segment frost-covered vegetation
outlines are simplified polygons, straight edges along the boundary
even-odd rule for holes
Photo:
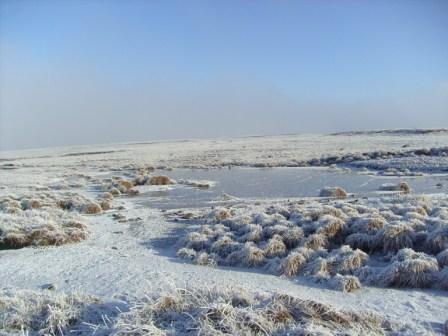
[[[242,290],[199,290],[179,289],[165,295],[148,295],[134,301],[130,309],[122,304],[121,308],[112,302],[102,302],[95,297],[77,294],[73,295],[58,294],[50,291],[0,291],[0,335],[47,335],[51,336],[74,335],[155,335],[289,335],[319,334],[332,335],[360,334],[391,335],[400,330],[406,331],[406,327],[389,321],[380,315],[368,312],[340,311],[328,305],[283,294],[267,295],[253,295]]]
[[[29,246],[36,246],[59,245],[70,243],[78,242],[87,238],[88,233],[87,218],[81,214],[97,214],[102,212],[106,204],[104,200],[98,203],[78,194],[69,193],[61,195],[49,192],[42,192],[29,197],[20,197],[8,196],[0,198],[0,249],[14,249]]]
[[[224,194],[209,204],[234,204],[226,208],[217,208],[204,217],[203,209],[194,208],[157,211],[151,191],[161,191],[168,203],[174,200],[172,189],[209,188],[197,193],[214,194],[213,184],[195,170],[191,176],[166,171],[181,168],[283,167],[328,166],[336,178],[350,168],[363,174],[372,168],[382,175],[413,175],[446,171],[448,155],[447,143],[448,133],[407,132],[394,134],[388,132],[373,135],[293,135],[273,137],[155,142],[36,150],[21,152],[0,152],[0,248],[63,244],[90,238],[86,243],[54,248],[1,251],[0,276],[4,288],[56,288],[68,293],[77,288],[99,295],[102,300],[82,295],[63,295],[50,291],[0,292],[0,335],[108,335],[237,334],[382,334],[397,329],[380,317],[369,320],[369,314],[353,315],[347,311],[371,309],[410,325],[408,335],[439,333],[446,318],[447,295],[438,291],[368,289],[349,294],[321,289],[327,286],[342,291],[353,291],[364,285],[403,287],[430,287],[448,290],[447,207],[444,199],[414,199],[397,185],[386,187],[402,193],[391,193],[394,198],[359,200],[355,190],[341,181],[326,181],[313,189],[313,196],[319,195],[318,188],[327,185],[342,185],[351,193],[347,195],[334,189],[323,192],[325,200],[258,205],[257,195],[247,195],[251,200]],[[186,290],[160,295],[166,283],[193,284],[196,288],[240,286],[251,292],[262,291],[273,295],[267,296],[228,292]],[[172,243],[186,230],[196,230],[184,239],[177,254],[197,264],[211,266],[223,265],[257,268],[253,272],[242,269],[212,269],[172,261]],[[329,314],[349,314],[349,319],[335,322]],[[420,188],[418,183],[411,183],[415,192],[433,192],[434,188]],[[443,177],[437,177],[440,187],[434,192],[446,192]],[[334,304],[339,310],[305,299]],[[122,302],[108,301],[119,292]],[[301,300],[280,293],[299,295]],[[198,221],[205,226],[196,231]],[[141,192],[143,197],[130,197]]]
[[[30,210],[24,211],[14,214],[0,212],[0,249],[15,249],[33,245],[36,246],[59,245],[70,243],[78,242],[85,239],[88,234],[88,230],[83,218],[79,216],[57,209],[53,209],[49,211],[37,210]]]
[[[50,336],[61,335],[66,335],[80,327],[80,321],[83,317],[87,323],[89,318],[85,312],[88,306],[98,302],[98,299],[90,296],[75,294],[71,295],[59,294],[49,291],[42,291],[38,292],[29,290],[12,291],[14,290],[2,290],[0,293],[0,335],[5,336],[10,335],[18,336],[26,335],[35,336],[46,335]]]
[[[351,291],[360,287],[361,283],[392,287],[410,287],[421,288],[434,287],[444,289],[448,288],[448,200],[423,197],[398,196],[367,201],[355,200],[350,201],[336,200],[325,203],[315,201],[280,203],[264,206],[216,208],[205,216],[201,228],[189,234],[181,240],[182,247],[178,251],[179,257],[193,260],[196,264],[251,267],[262,267],[269,272],[290,277],[302,275],[344,291]]]

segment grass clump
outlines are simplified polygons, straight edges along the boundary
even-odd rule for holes
[[[128,313],[120,314],[115,325],[117,335],[185,335],[189,334],[202,335],[304,335],[313,334],[318,330],[320,334],[364,334],[387,335],[399,329],[399,325],[391,323],[379,315],[371,313],[363,313],[337,310],[330,306],[313,301],[300,299],[289,295],[277,294],[268,297],[251,294],[233,290],[208,290],[193,291],[181,289],[162,297],[147,298],[142,302],[136,302],[135,306]]]
[[[416,252],[411,249],[406,248],[399,251],[392,259],[392,263],[386,267],[380,275],[380,280],[385,286],[392,287],[401,287],[424,288],[431,287],[434,283],[435,277],[435,273],[439,270],[437,261],[435,258],[425,254]]]
[[[324,204],[320,201],[288,202],[263,205],[243,205],[215,208],[198,219],[205,225],[189,234],[183,240],[181,247],[194,250],[198,254],[207,252],[207,258],[213,259],[213,265],[249,267],[264,267],[268,272],[292,277],[305,276],[317,281],[326,283],[331,287],[347,291],[358,288],[359,279],[352,278],[358,276],[362,282],[375,285],[395,287],[437,287],[435,274],[445,267],[447,262],[448,234],[444,209],[448,209],[448,204],[445,200],[400,195],[399,197],[387,197],[370,200],[326,200]],[[178,253],[187,259],[196,260],[185,253]]]
[[[326,187],[321,190],[319,196],[322,197],[330,197],[334,198],[343,199],[347,198],[348,194],[347,193],[343,188],[339,187]]]
[[[52,209],[44,210],[38,209],[18,212],[17,214],[5,213],[0,212],[0,249],[16,249],[31,246],[39,246],[60,245],[82,241],[87,238],[88,232],[87,226],[81,216],[75,214],[71,214],[58,209]]]
[[[190,289],[186,288],[155,294],[146,294],[127,302],[104,302],[94,297],[80,294],[69,295],[46,290],[38,291],[0,290],[0,334],[13,336],[26,335],[36,336],[41,335],[55,336],[72,335],[113,335],[117,336],[170,335],[246,335],[250,336],[267,335],[303,335],[318,334],[344,335],[348,334],[365,335],[394,335],[404,327],[399,324],[387,320],[379,314],[339,310],[325,304],[310,300],[305,300],[286,294],[254,294],[241,289]],[[346,277],[346,284],[351,281]]]
[[[7,335],[36,335],[61,336],[69,334],[73,330],[80,326],[82,319],[85,318],[84,311],[88,306],[98,302],[97,298],[77,294],[69,295],[59,294],[49,291],[36,292],[23,290],[21,291],[4,290],[0,292],[0,334]],[[87,329],[84,334],[88,334]]]

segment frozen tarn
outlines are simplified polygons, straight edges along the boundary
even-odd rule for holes
[[[255,168],[236,168],[229,169],[194,170],[188,169],[176,169],[172,171],[162,171],[177,181],[192,180],[199,180],[207,183],[208,188],[200,188],[194,185],[177,184],[167,188],[137,187],[141,194],[136,200],[146,206],[165,209],[186,208],[193,208],[232,203],[249,199],[292,199],[319,196],[322,189],[327,186],[331,187],[340,186],[350,194],[349,198],[357,197],[378,196],[381,185],[388,183],[398,184],[406,181],[411,187],[414,193],[423,194],[443,193],[448,191],[448,176],[391,177],[372,176],[354,171],[348,171],[340,169],[314,168],[271,168],[267,169]],[[237,199],[222,199],[223,194],[231,195]]]

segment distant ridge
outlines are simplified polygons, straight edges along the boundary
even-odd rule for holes
[[[369,135],[379,134],[402,135],[419,135],[423,134],[442,133],[448,133],[448,128],[440,128],[438,129],[389,129],[377,130],[355,131],[351,131],[332,133],[329,135]]]

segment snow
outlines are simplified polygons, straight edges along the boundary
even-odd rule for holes
[[[334,290],[303,277],[286,278],[255,268],[218,266],[214,267],[202,266],[176,256],[179,238],[198,229],[197,219],[202,211],[190,209],[191,215],[183,217],[146,205],[151,199],[144,190],[153,190],[168,195],[171,189],[183,186],[145,186],[136,187],[141,193],[135,196],[125,194],[112,198],[112,209],[89,215],[78,209],[67,212],[68,216],[81,216],[88,227],[88,237],[80,242],[58,246],[0,250],[0,287],[6,290],[40,290],[44,284],[54,284],[59,293],[81,292],[87,295],[95,295],[106,301],[122,300],[129,302],[144,295],[155,295],[175,287],[198,289],[216,287],[241,288],[250,292],[282,293],[331,305],[339,309],[362,311],[373,311],[389,319],[407,324],[415,334],[442,333],[448,310],[448,291],[432,289],[397,289],[366,286],[350,293]],[[417,133],[393,134],[307,135],[293,135],[270,137],[162,142],[88,146],[8,152],[0,152],[0,197],[32,198],[48,192],[55,193],[62,198],[70,194],[95,202],[104,194],[103,185],[118,181],[115,177],[132,182],[138,175],[138,171],[150,166],[156,168],[154,175],[169,175],[169,168],[191,167],[205,169],[233,166],[269,167],[274,166],[296,166],[301,162],[333,155],[341,156],[381,150],[393,152],[426,148],[440,148],[448,144],[448,136],[445,131],[427,134]],[[232,204],[254,207],[268,205],[274,201],[266,200],[232,198]],[[425,156],[427,166],[443,164],[442,157]],[[438,221],[446,224],[446,210],[439,208]],[[206,193],[216,185],[209,180],[209,188],[197,191]],[[188,185],[195,185],[197,177],[183,181]],[[334,286],[341,286],[349,279],[338,279]],[[354,200],[350,197],[337,202],[349,202]],[[20,211],[39,212],[45,209]],[[431,173],[432,169],[425,169],[425,173]],[[431,200],[437,195],[427,195]],[[390,168],[386,162],[382,168]]]

